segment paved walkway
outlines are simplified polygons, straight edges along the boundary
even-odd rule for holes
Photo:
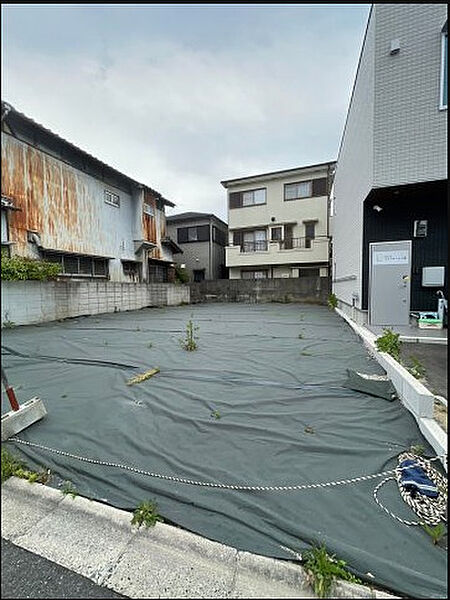
[[[315,597],[306,582],[304,570],[297,564],[272,559],[248,553],[211,541],[178,528],[159,523],[152,529],[137,529],[130,526],[130,513],[84,498],[63,496],[60,491],[12,477],[2,485],[2,537],[20,547],[44,558],[105,588],[132,598],[310,598]],[[121,597],[98,588],[87,590],[85,580],[67,578],[67,571],[61,571],[61,576],[66,578],[61,587],[62,594],[54,597],[62,598],[93,597]],[[393,598],[394,596],[362,586],[339,582],[332,597],[341,598]],[[37,598],[52,597],[42,580],[38,580],[31,596]],[[43,570],[55,568],[47,563],[29,563],[32,558],[27,556],[28,566],[25,570],[32,574],[44,564]],[[13,564],[5,568],[6,581],[2,583],[8,591],[15,576]],[[89,593],[81,597],[76,595],[80,589],[86,589]],[[16,560],[22,561],[23,557],[17,556]],[[9,552],[14,551],[9,545]]]

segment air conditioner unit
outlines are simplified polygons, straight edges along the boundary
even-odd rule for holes
[[[427,235],[427,229],[428,221],[426,220],[418,220],[414,221],[414,234],[413,232],[414,237],[426,237]]]

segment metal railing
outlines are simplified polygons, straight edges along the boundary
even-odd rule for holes
[[[312,238],[313,237],[290,238],[279,241],[279,250],[299,249],[306,248],[304,249],[312,248],[314,244],[327,241],[328,240],[328,236],[320,236]]]
[[[282,240],[271,240],[272,243],[278,243],[279,247],[279,250],[304,249],[308,249],[319,243],[328,241],[328,236],[318,236],[313,238],[311,237],[289,238]],[[269,251],[269,244],[270,240],[259,240],[257,241],[243,241],[240,245],[240,251],[244,253],[264,251]]]

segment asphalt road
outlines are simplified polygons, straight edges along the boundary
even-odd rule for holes
[[[21,548],[2,538],[1,543],[1,599],[46,598],[50,599],[127,598],[109,589],[97,585],[90,580],[35,554]]]

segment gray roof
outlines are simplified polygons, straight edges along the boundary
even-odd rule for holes
[[[8,103],[1,100],[2,118],[2,122],[7,122],[10,117],[15,117],[30,124],[39,130],[49,135],[70,147],[78,153],[84,156],[94,163],[105,167],[133,185],[133,186],[142,187],[148,190],[164,203],[169,206],[174,207],[174,203],[164,197],[158,192],[149,186],[141,183],[135,180],[127,175],[108,165],[52,131],[42,125],[26,115],[20,112]]]
[[[293,168],[285,169],[247,176],[240,177],[221,181],[220,183],[225,187],[229,184],[243,182],[254,179],[287,174],[285,175],[293,174],[298,171],[305,169],[305,170],[320,167],[328,167],[336,164],[336,160],[319,163],[314,164],[301,166]]]
[[[197,212],[188,211],[188,212],[181,213],[173,215],[167,216],[166,219],[167,222],[173,222],[190,220],[203,219],[215,219],[220,222],[227,226],[227,225],[223,220],[219,218],[215,215],[211,213],[207,213]]]

